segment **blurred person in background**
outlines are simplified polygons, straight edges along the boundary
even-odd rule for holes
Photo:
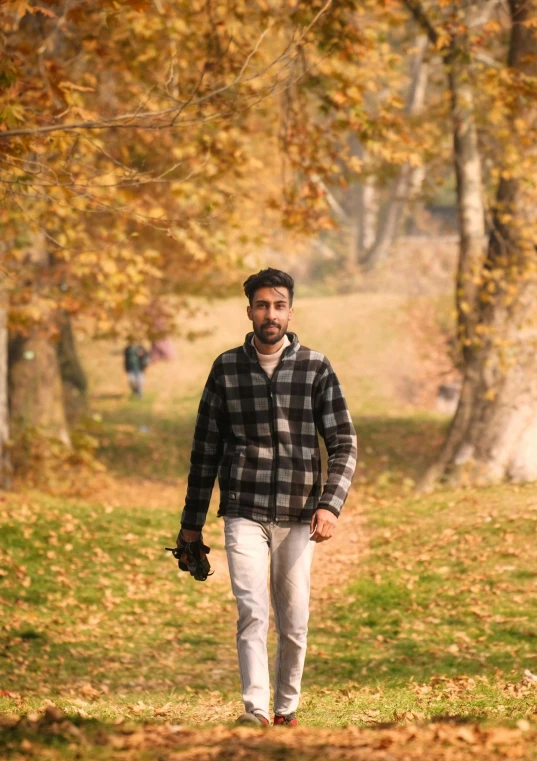
[[[141,398],[143,394],[144,382],[144,373],[150,361],[149,354],[146,350],[143,345],[139,344],[135,345],[133,342],[129,342],[124,351],[124,365],[127,375],[130,387],[132,392],[136,397]]]
[[[150,360],[152,364],[161,361],[171,361],[175,359],[175,349],[170,336],[173,331],[175,320],[175,314],[170,312],[166,305],[155,298],[149,306],[147,312],[147,317],[149,325],[149,338],[151,339],[150,354]]]
[[[170,337],[165,337],[154,340],[151,344],[150,351],[150,360],[152,364],[159,361],[171,361],[175,359],[176,355],[174,346]]]

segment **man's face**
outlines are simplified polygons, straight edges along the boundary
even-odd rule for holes
[[[260,342],[267,345],[275,345],[282,340],[287,330],[288,324],[293,315],[293,311],[289,301],[289,293],[286,287],[266,287],[258,289],[255,293],[251,304],[247,308],[248,317],[252,322],[255,335]]]

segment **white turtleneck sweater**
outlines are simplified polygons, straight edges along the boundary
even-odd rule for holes
[[[270,354],[263,354],[258,351],[255,342],[255,337],[253,337],[251,342],[256,351],[259,362],[262,368],[269,378],[271,378],[281,358],[283,352],[291,343],[287,335],[285,334],[281,348],[277,352]]]

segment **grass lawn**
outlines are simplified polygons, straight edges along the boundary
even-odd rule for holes
[[[537,488],[503,487],[475,492],[446,493],[430,498],[363,496],[369,521],[370,551],[313,619],[300,722],[311,727],[381,727],[387,724],[441,722],[478,723],[485,734],[498,723],[509,726],[523,739],[531,733],[537,708],[537,683],[530,674],[537,671],[536,551],[533,539],[537,517]],[[162,548],[173,539],[176,509],[111,507],[32,494],[2,502],[0,567],[2,616],[1,649],[2,676],[0,710],[5,716],[29,714],[36,721],[51,702],[89,737],[134,731],[133,727],[159,725],[171,744],[179,740],[168,727],[230,723],[240,710],[233,637],[235,613],[226,573],[219,525],[213,519],[208,530],[218,572],[205,584],[195,584],[176,570]],[[4,742],[16,750],[25,739],[34,745],[54,724],[41,723],[3,730]]]
[[[228,580],[220,523],[212,509],[206,531],[215,575],[202,585],[181,574],[164,548],[174,543],[200,383],[215,352],[214,335],[195,345],[190,369],[153,367],[147,397],[139,404],[126,398],[113,351],[94,364],[92,433],[100,440],[100,455],[109,472],[83,485],[84,496],[53,495],[25,489],[0,497],[0,757],[67,759],[304,759],[324,758],[387,759],[537,758],[537,545],[537,485],[440,492],[418,499],[411,489],[441,441],[446,421],[426,412],[393,406],[380,416],[383,396],[366,384],[362,392],[372,403],[360,402],[360,387],[353,386],[350,397],[361,444],[360,463],[347,510],[349,525],[365,525],[364,549],[343,566],[336,551],[323,555],[337,581],[314,604],[298,732],[259,732],[231,727],[241,708],[234,642],[235,608]],[[344,384],[359,374],[357,369],[343,367]],[[86,345],[86,363],[96,348]],[[173,373],[186,373],[181,385]]]

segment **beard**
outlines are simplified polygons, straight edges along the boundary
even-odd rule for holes
[[[288,324],[286,321],[285,325],[277,325],[274,323],[265,324],[260,326],[253,325],[255,336],[260,342],[266,345],[274,345],[281,341],[286,333]],[[268,332],[268,328],[273,326],[277,330]]]

